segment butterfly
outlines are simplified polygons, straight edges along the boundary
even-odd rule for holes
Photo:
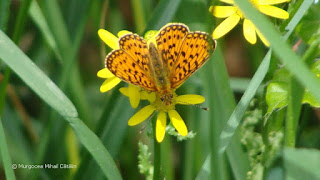
[[[173,93],[183,82],[204,64],[215,50],[217,42],[207,33],[198,31],[190,32],[188,27],[186,25],[179,23],[169,23],[160,29],[158,33],[155,36],[155,42],[148,42],[143,38],[136,34],[127,34],[119,38],[119,45],[120,49],[114,50],[106,56],[105,65],[115,76],[129,83],[139,86],[145,90],[155,92],[160,98],[164,102],[170,106],[173,94]]]

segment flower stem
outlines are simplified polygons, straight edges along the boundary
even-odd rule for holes
[[[160,178],[160,172],[161,162],[161,158],[160,143],[159,144],[154,136],[154,167],[153,180],[159,180]],[[156,120],[155,118],[153,129],[154,127],[154,133],[155,135],[156,127]]]

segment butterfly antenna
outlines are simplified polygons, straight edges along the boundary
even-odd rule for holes
[[[151,116],[148,117],[147,122],[140,130],[139,133],[141,134],[149,124],[150,124],[151,120],[155,114],[155,112],[153,112]]]
[[[181,103],[183,104],[190,105],[191,105],[199,108],[206,111],[209,111],[210,109],[206,107],[200,106],[202,105],[187,103],[189,102],[180,101],[176,101]]]

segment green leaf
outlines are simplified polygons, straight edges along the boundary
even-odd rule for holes
[[[268,105],[268,109],[267,112],[270,113],[276,109],[285,107],[287,105],[288,101],[288,84],[283,83],[279,82],[273,82],[268,85],[266,93],[266,101]]]
[[[270,113],[276,109],[282,108],[288,105],[288,91],[289,77],[289,73],[286,69],[282,68],[276,72],[272,81],[268,86],[267,88],[266,95],[266,101],[268,105],[268,111],[266,112]],[[302,103],[307,103],[314,107],[320,107],[320,101],[318,101],[312,93],[307,89],[306,89],[303,96],[302,101]],[[318,61],[313,64],[311,68],[311,72],[315,74],[313,75],[319,79],[320,79],[320,61]]]
[[[285,175],[286,179],[290,180],[297,179],[320,179],[320,170],[319,172],[320,163],[319,158],[320,160],[320,152],[319,150],[307,149],[301,149],[285,148],[284,151],[284,159]]]

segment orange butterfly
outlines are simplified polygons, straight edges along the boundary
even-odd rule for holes
[[[120,49],[114,50],[107,55],[105,63],[107,68],[117,77],[129,83],[139,86],[144,89],[150,91],[155,92],[163,102],[170,106],[174,90],[180,85],[206,62],[214,51],[217,43],[211,36],[206,33],[197,31],[191,33],[186,25],[179,23],[169,23],[160,29],[158,33],[155,37],[155,42],[148,42],[143,38],[136,34],[127,34],[121,37],[119,40]]]

